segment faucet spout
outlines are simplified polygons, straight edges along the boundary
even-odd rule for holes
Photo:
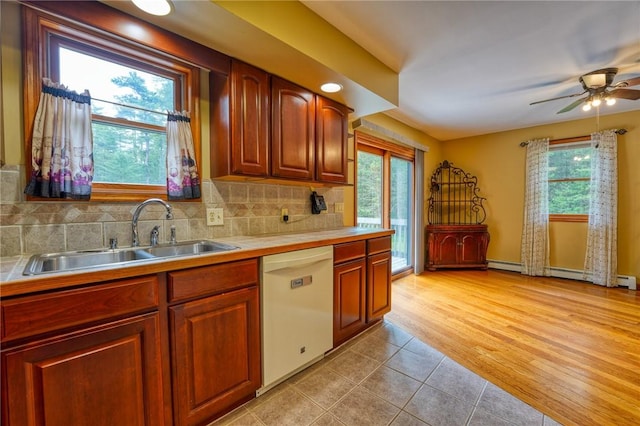
[[[163,200],[158,198],[151,198],[140,203],[136,208],[133,214],[132,221],[132,246],[139,246],[138,223],[139,217],[142,211],[147,205],[151,204],[156,203],[160,204],[164,206],[166,210],[166,219],[171,219],[173,218],[171,205],[170,205]]]

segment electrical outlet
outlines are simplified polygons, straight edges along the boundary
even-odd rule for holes
[[[334,205],[334,210],[336,213],[340,213],[344,212],[344,203],[340,202],[336,202]]]
[[[289,219],[288,210],[287,208],[282,208],[281,211],[281,215],[282,221],[286,223]]]
[[[223,208],[206,208],[207,220],[207,226],[215,226],[224,225],[223,212]]]

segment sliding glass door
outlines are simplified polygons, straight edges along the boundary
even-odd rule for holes
[[[413,151],[372,137],[368,135],[357,135],[357,170],[356,193],[357,210],[356,223],[358,227],[381,228],[379,227],[395,229],[395,233],[392,237],[392,273],[396,273],[412,268],[413,243],[412,239],[413,233]]]
[[[412,228],[412,176],[413,172],[412,163],[406,160],[391,156],[390,179],[390,227],[396,231],[392,238],[392,272],[404,269],[408,266],[411,266]]]

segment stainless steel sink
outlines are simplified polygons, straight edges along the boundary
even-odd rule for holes
[[[118,249],[111,249],[54,253],[34,255],[29,260],[22,275],[33,275],[89,268],[95,268],[116,265],[122,265],[149,260],[173,257],[222,252],[238,248],[234,246],[207,240],[187,241],[174,244],[166,244],[150,247],[137,247]]]
[[[190,255],[194,255],[204,253],[211,253],[222,252],[237,249],[237,247],[230,245],[211,241],[204,240],[200,241],[186,242],[174,244],[164,244],[151,247],[144,249],[150,254],[157,257],[170,257]]]

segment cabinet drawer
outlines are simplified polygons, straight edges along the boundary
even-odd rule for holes
[[[171,272],[168,275],[168,301],[173,302],[211,294],[219,293],[233,289],[256,285],[258,282],[258,258],[245,260],[186,270]]]
[[[386,237],[381,237],[367,240],[367,252],[369,255],[383,252],[391,250],[391,236],[384,236]]]
[[[62,291],[51,294],[44,294],[3,301],[1,306],[2,318],[2,340],[6,341],[71,327],[83,324],[88,324],[129,314],[157,308],[158,304],[158,282],[156,276],[145,276],[134,279],[118,281],[85,288]]]
[[[365,240],[360,240],[362,241],[358,241],[334,245],[334,263],[336,264],[356,259],[361,258],[365,256]]]

